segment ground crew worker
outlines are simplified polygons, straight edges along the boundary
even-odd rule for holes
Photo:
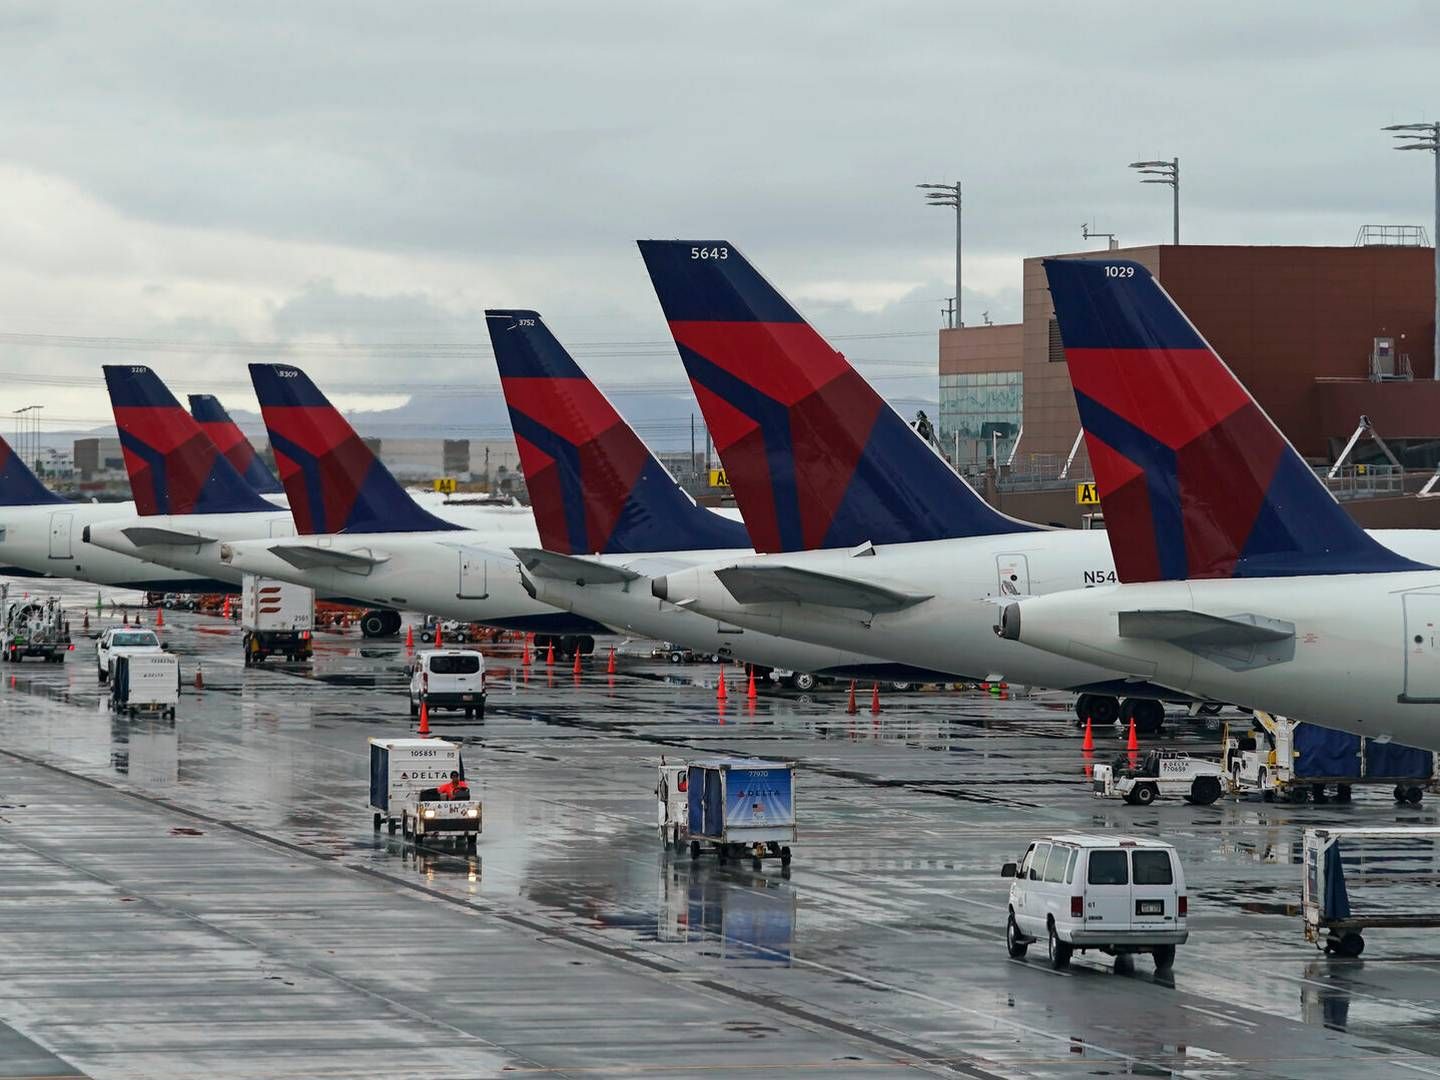
[[[451,771],[448,782],[439,785],[436,790],[442,798],[449,800],[458,799],[468,799],[470,795],[467,781],[456,771]]]

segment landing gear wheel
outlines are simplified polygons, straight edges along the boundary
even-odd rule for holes
[[[372,638],[384,636],[387,632],[389,621],[386,617],[387,613],[376,611],[370,611],[363,616],[360,622],[363,637]]]
[[[1166,971],[1173,967],[1177,947],[1173,945],[1156,946],[1153,952],[1153,956],[1156,972]]]
[[[1082,724],[1088,719],[1094,721],[1091,711],[1095,696],[1087,693],[1079,695],[1076,700],[1074,708],[1078,723]]]
[[[1114,697],[1106,695],[1092,695],[1090,703],[1090,718],[1095,725],[1113,724],[1119,716],[1120,706],[1119,701]]]
[[[1137,699],[1131,698],[1125,700],[1121,708],[1120,715],[1121,720],[1127,722],[1133,717],[1138,734],[1152,736],[1161,733],[1165,714],[1163,703],[1152,699]]]
[[[1048,957],[1052,968],[1059,970],[1069,966],[1073,952],[1073,947],[1059,940],[1052,922],[1048,929]]]
[[[1008,955],[1012,958],[1017,959],[1024,958],[1028,950],[1028,943],[1021,937],[1012,911],[1007,918],[1006,933],[1006,943]]]

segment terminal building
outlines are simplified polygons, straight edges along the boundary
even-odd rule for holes
[[[1301,453],[1318,467],[1334,464],[1363,421],[1371,425],[1347,456],[1332,486],[1339,496],[1373,496],[1351,510],[1367,524],[1440,526],[1440,506],[1399,497],[1422,486],[1440,462],[1440,389],[1433,348],[1435,297],[1433,248],[1384,242],[1351,247],[1157,245],[1052,256],[1133,260],[1147,266]],[[991,499],[1018,516],[1078,525],[1081,514],[1073,482],[1091,477],[1076,407],[1040,257],[1023,260],[1022,322],[940,330],[938,443],[961,471],[976,478]]]

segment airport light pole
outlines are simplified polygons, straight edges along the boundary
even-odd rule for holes
[[[951,326],[957,328],[963,326],[963,319],[961,299],[962,277],[962,185],[958,180],[953,184],[916,184],[917,189],[926,189],[926,197],[928,205],[954,209],[956,220],[955,275],[955,291],[953,315]]]
[[[1434,232],[1432,236],[1435,255],[1435,329],[1433,342],[1434,362],[1432,378],[1440,380],[1440,121],[1425,123],[1388,125],[1383,130],[1397,133],[1393,137],[1400,142],[1392,148],[1399,150],[1419,150],[1430,151],[1435,157],[1435,175]]]
[[[41,404],[31,404],[15,411],[17,444],[16,451],[22,460],[32,469],[36,467],[38,455],[38,417],[26,415],[43,408]]]
[[[1141,183],[1164,184],[1172,187],[1173,201],[1173,243],[1178,246],[1180,242],[1179,217],[1179,193],[1180,171],[1178,157],[1168,161],[1143,161],[1130,163],[1129,167],[1153,178],[1142,179]]]

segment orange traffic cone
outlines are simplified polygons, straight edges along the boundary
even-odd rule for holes
[[[846,713],[853,716],[857,713],[856,690],[856,680],[852,679],[850,683]]]
[[[1094,749],[1094,741],[1092,725],[1092,721],[1088,717],[1085,724],[1084,737],[1082,743],[1082,750],[1086,752],[1092,752]]]
[[[428,709],[426,699],[422,697],[419,712],[419,722],[417,732],[420,736],[427,736],[431,733],[428,715]]]
[[[577,648],[574,655],[573,672],[574,675],[578,676],[582,673],[581,653],[578,647]]]
[[[615,675],[616,669],[615,646],[612,644],[609,649],[609,655],[607,667],[607,674]]]
[[[723,701],[727,699],[728,695],[725,678],[725,667],[723,661],[719,666],[719,681],[717,687],[716,696],[717,700]]]
[[[193,683],[195,689],[204,689],[204,679],[202,666],[197,662]]]
[[[405,643],[406,652],[413,652],[414,648],[414,628],[413,624],[408,624]]]
[[[437,621],[436,625],[434,645],[436,649],[443,648],[443,629],[441,624]]]
[[[523,639],[522,666],[528,667],[532,664],[531,647],[531,635],[527,633]]]
[[[122,625],[128,626],[129,624],[128,610],[124,610],[122,613]]]
[[[1135,721],[1132,714],[1129,724],[1127,740],[1127,750],[1134,751],[1138,750],[1139,746]]]
[[[163,608],[157,608],[156,619],[155,624],[157,628],[164,627],[164,623]]]
[[[878,715],[881,711],[880,699],[878,686],[878,682],[874,682],[872,688],[872,694],[871,711],[872,715]]]
[[[749,665],[749,671],[748,686],[746,696],[748,701],[754,701],[757,697],[757,692],[754,669],[753,665]]]
[[[552,640],[547,647],[546,662],[547,666],[553,666],[555,661],[555,653],[554,644]]]

